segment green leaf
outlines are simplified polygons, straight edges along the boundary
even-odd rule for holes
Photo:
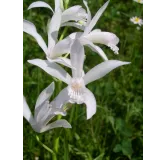
[[[115,127],[117,132],[118,131],[119,131],[121,135],[128,137],[131,137],[132,135],[132,130],[129,128],[124,120],[120,118],[117,118],[116,121],[116,127]]]
[[[95,160],[102,160],[104,156],[104,153],[101,153],[99,156],[94,159]]]
[[[116,153],[121,151],[122,149],[121,144],[118,144],[114,147],[113,151]]]
[[[133,154],[132,144],[130,139],[126,139],[122,141],[122,153],[130,158],[131,158],[132,152]]]

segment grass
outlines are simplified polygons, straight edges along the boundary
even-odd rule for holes
[[[86,120],[86,110],[85,105],[73,105],[67,116],[63,117],[71,123],[73,129],[65,129],[61,128],[51,130],[47,132],[40,134],[35,133],[25,119],[24,122],[23,132],[24,136],[23,142],[24,158],[26,160],[34,160],[36,156],[41,160],[48,160],[52,159],[63,160],[142,160],[143,154],[143,139],[142,135],[143,131],[143,98],[142,94],[143,82],[143,51],[142,28],[139,30],[136,29],[136,25],[132,24],[128,19],[132,16],[142,16],[142,5],[134,2],[131,0],[113,0],[110,4],[98,22],[95,28],[99,28],[106,31],[115,33],[120,39],[119,47],[120,49],[119,55],[114,55],[113,53],[108,47],[102,46],[109,59],[115,59],[123,61],[129,61],[132,63],[127,66],[123,66],[113,71],[103,78],[90,84],[87,86],[95,95],[97,102],[97,112],[91,120]],[[54,80],[46,73],[39,68],[28,64],[27,60],[37,58],[45,59],[45,56],[43,52],[32,37],[24,33],[23,50],[24,75],[23,79],[24,83],[24,94],[30,107],[32,112],[33,112],[36,100],[40,92]],[[32,0],[24,0],[23,8],[24,10],[24,18],[33,22],[44,39],[47,40],[46,25],[52,14],[48,9],[38,8],[27,11],[27,7],[31,4]],[[102,61],[102,60],[97,54],[86,48],[86,59],[84,68],[86,72],[91,68]],[[88,1],[89,7],[93,15],[106,1],[102,0],[93,1]],[[56,96],[65,85],[64,83],[55,82],[55,92],[52,98]],[[54,156],[44,148],[42,146],[36,139],[36,135],[38,136],[41,142],[53,150],[56,156]],[[69,5],[71,6],[75,4],[83,5],[82,0],[72,0]],[[67,35],[77,30],[74,28],[68,28]],[[46,0],[50,5],[54,7],[54,0]],[[59,30],[62,34],[63,29]]]

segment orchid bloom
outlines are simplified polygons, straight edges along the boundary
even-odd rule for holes
[[[71,40],[68,38],[69,39],[64,39],[61,41],[58,42],[57,44],[56,44],[60,23],[59,19],[55,18],[58,16],[55,14],[52,18],[50,23],[48,27],[48,48],[45,42],[38,32],[37,32],[36,28],[34,24],[26,20],[23,20],[23,31],[34,37],[39,45],[42,49],[46,55],[47,59],[51,62],[54,62],[65,65],[66,66],[72,68],[71,63],[69,59],[64,57],[60,57],[58,56],[69,52]],[[54,51],[54,57],[52,58],[51,56]],[[60,44],[59,46],[59,44],[59,42],[62,42]],[[56,11],[57,15],[58,13]]]
[[[70,38],[72,40],[72,44],[75,39],[79,39],[82,45],[85,45],[89,47],[95,52],[99,54],[104,60],[108,60],[107,56],[106,55],[102,49],[98,46],[94,44],[94,43],[106,45],[106,46],[110,47],[110,49],[114,51],[114,53],[118,54],[118,52],[119,48],[116,46],[119,42],[119,38],[114,34],[109,32],[103,32],[99,29],[92,30],[99,19],[100,17],[103,13],[107,7],[109,3],[109,1],[108,1],[101,7],[93,18],[92,20],[91,17],[91,13],[89,9],[86,1],[85,0],[83,1],[87,9],[88,16],[87,18],[87,22],[85,27],[84,32],[78,32],[70,34],[66,39],[68,39],[68,43]],[[55,51],[51,56],[54,57],[54,56]],[[59,42],[59,46],[60,44],[62,42]],[[62,44],[61,45],[62,47]],[[70,52],[70,49],[69,50]]]
[[[67,22],[73,20],[77,21],[82,20],[82,21],[86,19],[87,15],[84,9],[80,6],[74,6],[66,10],[62,13],[62,8],[60,8],[60,0],[55,0],[55,13],[53,10],[47,3],[41,1],[35,2],[30,5],[28,9],[34,8],[37,7],[45,7],[49,8],[53,11],[53,15],[49,24],[48,25],[48,48],[47,46],[43,39],[37,31],[37,30],[34,24],[26,20],[23,21],[23,31],[29,34],[35,38],[39,45],[42,49],[46,55],[47,59],[51,62],[54,62],[62,64],[71,68],[72,68],[71,64],[69,59],[64,57],[59,57],[63,54],[68,53],[70,52],[70,48],[72,41],[70,38],[64,39],[58,42],[57,43],[58,32],[61,26],[67,26],[69,23],[70,25],[69,26],[78,26],[73,22]],[[79,27],[76,27],[81,29],[79,24]]]
[[[72,26],[83,30],[85,26],[87,17],[87,13],[86,13],[85,9],[81,8],[83,7],[79,5],[76,5],[65,10],[64,11],[63,0],[54,0],[55,2],[55,9],[53,10],[51,6],[45,2],[41,1],[33,2],[28,8],[28,10],[34,8],[38,7],[42,7],[49,8],[53,13],[54,14],[59,9],[60,9],[62,13],[59,15],[61,18],[61,26]],[[76,22],[73,22],[74,21]]]
[[[54,83],[51,83],[47,88],[42,91],[38,98],[35,106],[35,110],[34,117],[33,117],[28,105],[25,99],[25,97],[23,97],[23,115],[27,121],[31,124],[32,127],[36,132],[41,133],[54,128],[61,127],[67,128],[71,128],[71,126],[67,121],[62,119],[60,120],[58,120],[49,124],[48,123],[55,115],[60,114],[64,116],[67,113],[61,108],[54,108],[54,114],[52,114],[52,104],[48,101],[52,94],[54,90]]]
[[[42,60],[38,59],[30,60],[28,62],[41,68],[45,71],[52,76],[57,78],[64,82],[68,85],[65,89],[63,89],[52,103],[54,107],[63,107],[63,105],[69,102],[71,103],[75,103],[80,104],[84,103],[86,104],[87,112],[87,119],[90,119],[96,112],[96,102],[95,98],[93,94],[90,90],[86,88],[86,85],[94,81],[103,77],[108,73],[114,69],[120,66],[129,64],[129,62],[124,62],[116,60],[109,60],[99,64],[93,68],[85,74],[84,75],[83,67],[85,54],[84,52],[84,48],[80,41],[76,39],[73,44],[71,48],[70,59],[71,57],[71,62],[72,66],[76,69],[72,69],[72,77],[61,67],[54,64],[54,65],[50,63],[50,62],[46,60]]]

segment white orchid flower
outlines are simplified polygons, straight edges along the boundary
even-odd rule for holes
[[[87,13],[86,13],[85,9],[82,8],[82,6],[78,5],[73,6],[65,10],[64,9],[63,4],[63,0],[54,0],[55,2],[55,9],[53,10],[51,6],[45,2],[41,1],[34,2],[27,8],[30,9],[38,7],[42,7],[49,8],[53,13],[54,15],[60,7],[62,13],[61,13],[60,17],[61,15],[61,26],[72,26],[83,30],[85,26],[87,17]],[[83,22],[81,23],[78,22]],[[74,21],[76,22],[73,22]]]
[[[67,113],[61,108],[54,108],[54,114],[52,114],[52,106],[48,101],[52,94],[54,90],[54,83],[51,83],[47,88],[42,91],[38,98],[35,106],[35,110],[34,117],[33,116],[25,99],[25,97],[23,97],[23,115],[26,120],[30,123],[32,127],[36,132],[41,133],[54,128],[60,127],[67,128],[71,128],[71,126],[67,121],[62,119],[60,120],[58,120],[49,124],[48,123],[55,115],[60,114],[64,116]]]
[[[47,59],[51,62],[55,62],[66,66],[72,68],[71,63],[69,59],[64,57],[60,57],[62,54],[67,53],[70,51],[71,40],[70,38],[64,39],[56,43],[57,41],[57,36],[59,28],[60,22],[59,24],[59,19],[56,18],[57,15],[55,14],[52,18],[50,24],[49,23],[48,34],[48,48],[45,42],[38,32],[37,32],[36,28],[34,24],[26,20],[23,20],[23,31],[34,37],[39,45],[42,49],[46,55]],[[54,57],[53,57],[49,55],[54,55]]]
[[[84,54],[84,48],[80,42],[79,40],[75,40],[71,48],[71,55],[70,53],[71,62],[72,66],[77,69],[72,69],[72,78],[62,67],[55,65],[51,64],[49,61],[45,60],[35,59],[37,60],[29,60],[28,62],[41,68],[45,71],[52,76],[57,78],[64,82],[68,85],[65,89],[62,90],[56,98],[53,104],[53,108],[56,106],[61,107],[65,104],[69,102],[71,103],[75,103],[80,104],[85,103],[87,108],[87,119],[90,119],[96,112],[96,102],[95,98],[93,94],[90,90],[86,88],[86,85],[94,81],[103,77],[108,73],[114,69],[120,66],[129,64],[129,62],[124,62],[116,60],[109,60],[99,64],[93,68],[85,74],[84,73],[83,68],[85,52]]]
[[[94,43],[106,45],[106,46],[110,47],[110,49],[114,51],[114,53],[118,54],[119,47],[118,49],[117,44],[119,43],[119,39],[115,34],[108,32],[103,32],[99,29],[92,30],[99,19],[100,17],[103,13],[107,7],[109,3],[109,1],[108,1],[101,7],[93,18],[92,20],[91,17],[91,13],[89,9],[86,1],[85,0],[83,1],[87,9],[88,16],[87,18],[87,22],[85,27],[84,32],[79,32],[73,33],[66,38],[69,42],[69,39],[72,39],[73,42],[76,38],[79,39],[82,45],[85,45],[89,47],[95,52],[99,54],[104,60],[108,60],[107,56],[106,55],[102,49],[98,46],[94,44]],[[53,52],[52,57],[54,57],[54,53]],[[59,44],[60,45],[61,41]]]

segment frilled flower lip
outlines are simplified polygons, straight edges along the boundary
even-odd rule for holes
[[[65,117],[66,113],[62,108],[53,106],[52,103],[49,103],[49,99],[53,93],[54,89],[54,83],[51,83],[47,88],[42,91],[37,100],[35,107],[34,118],[25,99],[25,97],[23,97],[23,115],[25,118],[31,125],[34,130],[39,133],[47,131],[54,128],[61,127],[67,128],[71,128],[71,126],[67,121],[62,119],[60,120],[58,120],[49,124],[49,121],[56,115],[60,114]],[[53,108],[54,107],[54,113],[52,112]]]
[[[68,86],[62,90],[54,100],[54,106],[58,106],[61,108],[65,104],[69,102],[72,103],[76,103],[81,104],[79,103],[84,103],[86,104],[87,112],[87,119],[90,119],[96,112],[96,101],[94,96],[92,92],[88,89],[85,86],[90,83],[103,77],[107,74],[114,69],[123,65],[131,64],[129,63],[131,62],[124,62],[117,60],[108,60],[101,63],[96,66],[84,74],[83,67],[85,55],[84,48],[83,46],[77,38],[72,45],[71,48],[70,59],[71,57],[71,65],[76,69],[72,69],[72,78],[63,68],[56,64],[54,65],[48,61],[46,60],[41,60],[35,59],[37,60],[29,60],[28,62],[37,66],[41,68],[46,72],[52,76],[68,84]]]
[[[83,32],[78,32],[70,34],[67,38],[71,45],[68,46],[68,51],[71,52],[71,46],[75,40],[75,39],[79,39],[80,43],[85,46],[87,46],[93,51],[97,53],[101,56],[103,60],[108,60],[107,56],[106,55],[102,49],[98,46],[95,44],[102,44],[107,46],[116,54],[118,54],[119,50],[120,49],[116,46],[119,42],[119,38],[114,34],[110,32],[104,32],[99,29],[92,30],[96,24],[100,17],[103,13],[107,7],[109,3],[109,1],[106,2],[97,12],[93,18],[91,18],[91,13],[89,9],[86,1],[83,1],[87,9],[87,22]],[[74,25],[78,27],[76,28],[80,28],[82,29],[82,27],[80,27],[78,23],[76,24],[67,23],[72,26]],[[63,44],[62,42],[58,43],[62,46]]]

